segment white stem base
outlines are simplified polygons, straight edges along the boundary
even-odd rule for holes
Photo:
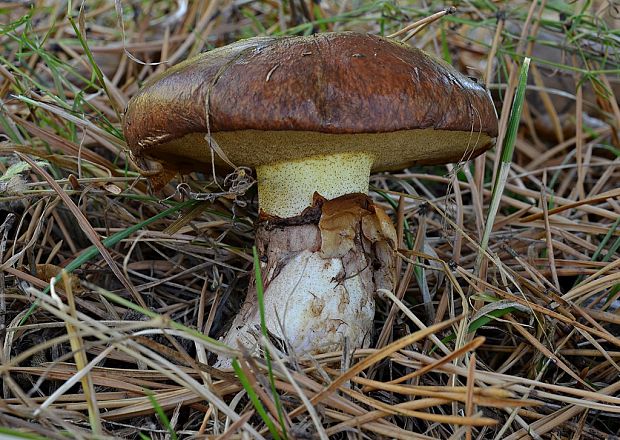
[[[312,209],[320,209],[320,219],[317,224],[313,213],[295,219],[296,224],[289,224],[285,221],[259,223],[256,239],[264,288],[265,325],[269,333],[283,341],[283,346],[289,354],[300,356],[341,350],[346,337],[350,349],[366,346],[371,342],[374,313],[374,296],[378,288],[393,289],[395,261],[393,251],[396,240],[396,233],[388,217],[365,196],[357,194],[326,201]],[[232,348],[241,344],[254,354],[260,345],[257,341],[261,335],[259,307],[256,290],[256,283],[252,281],[245,301],[223,341]],[[221,356],[216,364],[218,368],[230,366],[231,360]]]
[[[374,291],[358,275],[339,283],[344,274],[342,260],[334,258],[325,260],[320,257],[319,253],[305,250],[293,258],[272,281],[266,291],[264,302],[266,325],[269,332],[283,341],[291,352],[298,356],[338,350],[342,348],[344,337],[348,338],[351,347],[360,347],[370,342],[374,311]],[[235,319],[230,330],[223,342],[232,347],[242,344],[251,351],[258,347],[257,338],[260,334],[260,317],[257,304],[246,304]],[[216,367],[227,367],[231,360],[221,358]]]

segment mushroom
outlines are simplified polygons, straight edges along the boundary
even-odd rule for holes
[[[370,172],[402,169],[413,165],[440,164],[471,159],[491,147],[497,132],[497,114],[488,93],[481,85],[454,70],[450,65],[408,45],[375,35],[345,32],[277,38],[261,37],[248,39],[204,53],[173,67],[149,81],[129,102],[124,121],[124,133],[134,158],[158,160],[166,171],[210,170],[214,163],[216,167],[243,166],[256,168],[259,205],[256,239],[264,288],[264,302],[267,330],[285,343],[290,352],[314,354],[341,349],[346,338],[351,349],[370,344],[375,310],[374,297],[378,288],[394,288],[396,234],[390,218],[367,196]],[[234,346],[239,341],[250,349],[256,348],[257,327],[260,323],[255,280],[251,281],[245,302],[223,341]],[[218,366],[228,366],[231,360],[219,358]]]

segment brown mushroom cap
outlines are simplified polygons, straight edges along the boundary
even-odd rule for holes
[[[481,85],[459,73],[446,63],[406,44],[374,35],[345,32],[296,37],[259,37],[245,40],[207,52],[177,65],[149,81],[129,103],[124,122],[124,133],[129,147],[136,157],[148,157],[167,162],[167,166],[182,169],[200,169],[211,163],[211,150],[204,134],[210,133],[228,159],[236,165],[251,166],[340,152],[370,152],[375,156],[373,171],[399,169],[415,164],[447,163],[471,158],[490,148],[497,133],[497,114],[488,93]]]

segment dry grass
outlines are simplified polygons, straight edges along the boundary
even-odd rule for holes
[[[486,215],[500,160],[499,150],[455,168],[423,168],[372,176],[373,196],[390,211],[399,228],[401,268],[396,292],[384,292],[379,302],[373,348],[306,358],[289,358],[269,341],[263,341],[270,363],[216,343],[243,297],[252,265],[253,221],[256,217],[256,192],[224,197],[208,173],[182,177],[190,193],[202,194],[207,201],[183,199],[176,189],[177,180],[155,194],[127,156],[119,126],[124,105],[148,77],[189,56],[251,35],[351,30],[391,34],[440,10],[444,2],[264,1],[225,0],[101,2],[68,5],[64,2],[0,2],[0,358],[0,436],[36,438],[386,438],[609,439],[620,431],[620,115],[620,6],[616,0],[555,2],[469,0],[457,3],[457,12],[421,27],[410,27],[399,37],[434,53],[487,84],[495,97],[501,120],[500,145],[504,138],[522,59],[531,56],[530,81],[510,169],[496,217]],[[237,373],[210,368],[215,352],[229,351],[240,357]],[[486,248],[479,245],[488,221],[494,225]],[[50,282],[64,267],[71,274]]]

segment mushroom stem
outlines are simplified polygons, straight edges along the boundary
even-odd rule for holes
[[[342,349],[345,337],[351,349],[369,345],[371,339],[375,306],[374,295],[378,288],[393,289],[395,230],[388,216],[365,195],[360,193],[345,195],[329,201],[315,194],[313,206],[294,218],[263,221],[258,226],[256,242],[260,258],[264,289],[264,305],[267,331],[281,339],[291,355],[315,354]],[[257,347],[257,337],[260,333],[260,318],[254,278],[252,279],[247,297],[224,340],[227,345],[234,346],[239,342],[252,351]],[[230,359],[219,357],[216,367],[230,366]]]
[[[368,182],[373,159],[372,154],[359,153],[343,153],[314,156],[301,160],[282,162],[266,165],[257,166],[259,204],[261,211],[268,215],[283,218],[295,217],[312,204],[315,191],[327,199],[333,199],[342,195],[356,193],[366,194],[368,190]]]

